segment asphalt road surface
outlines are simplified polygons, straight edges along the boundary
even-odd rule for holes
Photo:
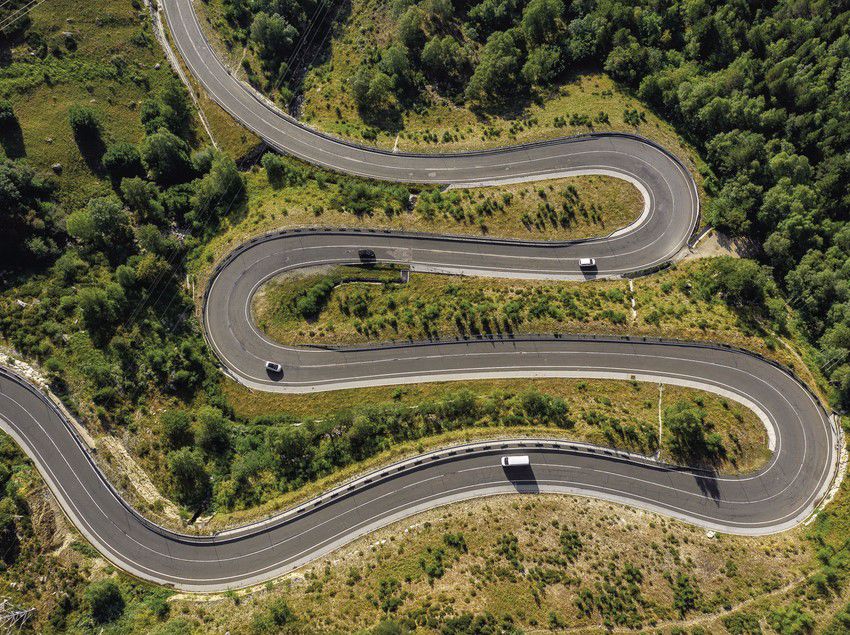
[[[516,492],[559,492],[593,496],[653,510],[715,530],[760,535],[787,529],[809,516],[826,492],[836,469],[836,434],[824,410],[803,385],[785,370],[745,352],[699,345],[650,341],[559,337],[392,345],[363,349],[333,350],[285,347],[267,341],[251,322],[250,301],[259,284],[278,272],[319,264],[356,262],[358,249],[371,248],[380,261],[407,263],[415,269],[525,277],[581,278],[577,257],[596,256],[600,267],[592,275],[616,275],[638,271],[667,261],[685,245],[698,219],[698,204],[692,179],[674,158],[645,141],[623,136],[601,136],[465,155],[439,156],[394,155],[352,146],[308,131],[268,108],[228,75],[201,35],[190,0],[163,1],[174,39],[190,70],[217,102],[274,147],[318,164],[354,174],[399,181],[468,183],[586,170],[616,173],[637,182],[649,195],[647,216],[623,235],[571,244],[471,240],[377,232],[312,231],[287,233],[254,241],[233,253],[217,271],[204,302],[204,324],[209,341],[226,368],[238,381],[263,390],[304,392],[354,386],[482,377],[607,377],[666,382],[709,389],[754,409],[768,428],[773,454],[769,464],[753,475],[724,477],[657,464],[646,458],[544,439],[484,443],[438,452],[385,468],[278,517],[212,537],[179,535],[153,525],[125,504],[98,469],[71,424],[36,388],[12,372],[0,369],[0,427],[9,432],[31,457],[73,523],[97,549],[118,566],[142,578],[187,590],[212,591],[244,586],[273,578],[379,527],[434,506],[478,496]],[[504,470],[498,458],[511,452],[531,455],[530,469]],[[269,358],[284,364],[284,376],[269,376],[262,365]]]
[[[186,590],[212,591],[249,585],[273,578],[378,527],[434,506],[478,496],[516,492],[554,492],[586,495],[631,504],[722,531],[755,534],[784,530],[808,516],[827,488],[835,467],[833,430],[823,410],[796,380],[779,368],[742,352],[647,343],[572,343],[563,348],[558,341],[517,345],[514,353],[499,351],[496,356],[523,374],[533,370],[523,363],[523,349],[550,368],[575,369],[584,377],[600,369],[670,380],[686,377],[754,404],[767,416],[777,441],[771,463],[758,473],[736,478],[675,469],[618,453],[559,442],[536,440],[486,443],[425,456],[401,465],[391,466],[268,522],[214,537],[181,536],[150,524],[122,502],[96,467],[66,420],[32,385],[3,370],[0,374],[0,424],[26,450],[76,527],[102,553],[120,567],[140,577]],[[530,469],[506,470],[499,465],[500,456],[511,453],[531,455]],[[476,369],[493,347],[484,344],[458,347]]]

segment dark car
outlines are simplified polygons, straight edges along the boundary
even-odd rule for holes
[[[361,249],[358,251],[358,255],[361,261],[366,262],[373,262],[377,259],[374,251],[370,249]]]

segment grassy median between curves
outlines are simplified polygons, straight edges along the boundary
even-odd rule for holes
[[[689,388],[632,381],[556,379],[530,379],[432,383],[399,387],[379,387],[323,393],[320,401],[313,395],[252,394],[228,382],[223,388],[244,428],[236,427],[247,433],[253,424],[296,423],[308,446],[311,430],[332,429],[353,441],[354,453],[360,458],[280,496],[271,491],[241,513],[238,509],[213,517],[207,528],[227,526],[261,516],[308,498],[360,473],[423,451],[474,440],[522,436],[543,436],[582,441],[653,456],[659,449],[659,416],[662,420],[660,459],[676,463],[702,464],[723,473],[746,473],[760,468],[770,458],[765,427],[753,412],[739,404],[713,394]],[[678,441],[691,436],[704,447],[701,457],[684,454]],[[688,429],[679,412],[683,409],[697,415],[699,430]]]
[[[758,281],[760,272],[752,263],[724,257],[686,261],[666,271],[633,280],[600,280],[588,282],[519,280],[411,273],[408,283],[403,283],[393,274],[376,283],[381,267],[333,267],[283,275],[268,282],[253,298],[254,321],[271,337],[286,344],[348,345],[393,340],[425,340],[443,337],[516,336],[523,334],[586,333],[661,337],[725,343],[756,351],[798,370],[805,370],[795,349],[788,341],[795,341],[784,304],[762,300],[762,307],[736,306],[725,301],[726,285]],[[306,296],[315,302],[305,303]]]
[[[186,619],[200,619],[219,631],[231,624],[234,601],[255,625],[268,622],[285,610],[290,624],[309,624],[330,632],[361,632],[381,619],[390,624],[411,624],[429,632],[558,632],[569,627],[573,632],[598,633],[600,624],[635,630],[656,627],[661,633],[682,624],[691,633],[725,633],[724,624],[735,625],[730,609],[743,612],[743,622],[764,619],[764,606],[753,603],[762,597],[791,595],[792,588],[814,590],[814,584],[800,581],[817,566],[797,531],[759,539],[730,536],[710,537],[698,528],[635,509],[589,499],[542,495],[475,500],[433,510],[382,529],[251,595],[231,595],[229,600],[200,605],[178,595],[173,605],[185,610]],[[471,626],[496,629],[472,631]]]
[[[240,244],[257,235],[285,227],[352,227],[389,229],[447,234],[535,239],[574,239],[606,235],[637,220],[642,213],[644,203],[640,192],[626,180],[600,175],[579,176],[492,187],[442,191],[433,187],[424,188],[375,182],[343,176],[312,167],[293,159],[276,157],[263,160],[264,168],[256,167],[246,174],[246,188],[250,205],[224,218],[220,232],[195,255],[193,268],[203,281],[215,263]]]

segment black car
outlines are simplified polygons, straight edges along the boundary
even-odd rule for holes
[[[358,252],[358,256],[362,262],[373,262],[377,259],[374,251],[370,249],[360,249]]]

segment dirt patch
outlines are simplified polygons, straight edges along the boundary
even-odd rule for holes
[[[101,451],[106,451],[112,456],[111,466],[113,470],[117,470],[122,476],[122,480],[131,486],[136,496],[137,496],[160,515],[166,518],[179,521],[180,519],[179,511],[176,505],[161,495],[159,491],[142,468],[130,455],[122,443],[116,438],[109,436],[104,436],[99,439],[99,447]]]
[[[709,229],[698,241],[685,257],[687,259],[695,259],[725,256],[744,258],[752,258],[758,255],[759,248],[753,241],[745,237],[730,237],[714,229]]]

